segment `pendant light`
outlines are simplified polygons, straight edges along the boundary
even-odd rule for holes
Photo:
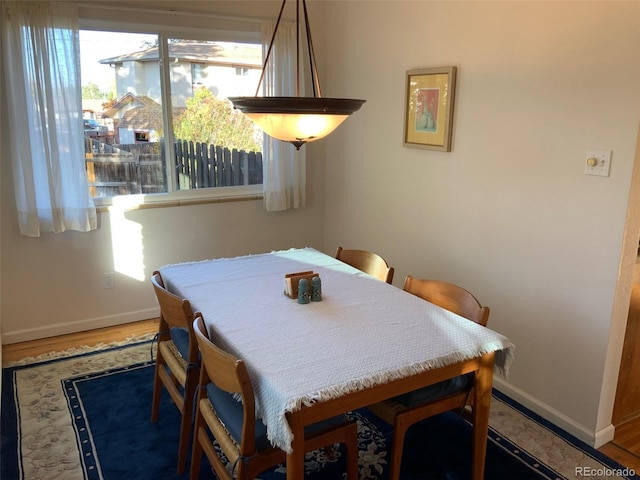
[[[260,88],[285,6],[287,0],[283,0],[276,24],[267,52],[255,97],[229,97],[235,108],[245,114],[265,132],[270,136],[283,141],[292,143],[298,150],[303,144],[326,137],[351,114],[359,109],[366,100],[362,100],[322,97],[321,93],[308,17],[306,0],[302,0],[308,52],[313,91],[313,97],[300,97],[300,71],[299,67],[300,57],[300,0],[296,0],[296,96],[258,97]]]

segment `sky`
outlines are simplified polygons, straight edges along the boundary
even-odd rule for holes
[[[97,84],[102,91],[106,91],[115,86],[114,70],[108,65],[99,64],[99,60],[144,49],[143,42],[148,41],[155,44],[157,40],[157,35],[129,33],[107,32],[80,30],[80,39],[81,71],[82,85],[86,86],[90,82]]]

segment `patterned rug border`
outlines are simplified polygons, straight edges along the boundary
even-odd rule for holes
[[[538,429],[555,439],[559,439],[584,456],[570,456],[557,464],[550,463],[546,450],[536,451],[527,447],[518,436],[517,428],[512,432],[501,427],[510,424],[490,425],[489,440],[511,455],[516,457],[529,468],[537,472],[543,478],[554,480],[587,477],[606,479],[633,480],[640,479],[633,470],[627,474],[628,469],[583,442],[494,388],[493,395],[492,414],[503,415],[508,421],[510,413],[509,408],[532,424],[523,429],[520,433],[525,435],[534,429]],[[54,352],[3,365],[4,374],[30,368],[82,357],[139,346],[150,345],[149,354],[153,355],[153,334],[128,338],[123,341],[76,348],[60,352]],[[111,373],[147,365],[151,362],[135,362],[124,365],[118,365],[111,369]],[[79,375],[70,375],[65,381],[77,379]],[[552,446],[557,447],[559,442]],[[581,469],[581,474],[576,473]]]
[[[640,479],[640,477],[631,469],[625,467],[614,460],[556,425],[500,391],[493,388],[493,394],[494,399],[507,405],[514,409],[521,415],[537,425],[563,440],[572,447],[586,454],[593,460],[602,464],[613,471],[622,471],[629,470],[632,472],[627,475],[621,475],[621,478],[632,480]],[[581,466],[576,465],[576,468]]]
[[[561,480],[566,478],[561,475],[549,465],[546,464],[501,434],[497,430],[490,426],[488,434],[488,440],[492,442],[504,451],[517,458],[531,469],[537,472],[546,479],[553,480]],[[492,395],[494,400],[496,391],[494,388]]]

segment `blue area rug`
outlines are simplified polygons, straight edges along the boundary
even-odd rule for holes
[[[189,475],[176,476],[176,467],[179,415],[165,391],[163,395],[159,423],[150,423],[150,411],[153,369],[148,343],[3,369],[0,479],[33,479],[74,478],[114,480],[130,479],[143,480],[186,479]],[[485,477],[489,480],[513,480],[578,478],[569,474],[579,467],[584,471],[606,473],[602,478],[638,479],[603,455],[551,425],[498,392],[494,393],[492,408],[505,430],[516,432],[519,439],[524,432],[540,429],[541,443],[547,442],[554,451],[546,458],[544,445],[536,445],[529,452],[492,427],[489,435]],[[470,478],[471,426],[456,414],[444,414],[419,423],[410,429],[406,439],[402,469],[402,480],[460,480]],[[390,444],[391,428],[366,409],[348,413],[358,421],[360,480],[383,480],[387,478],[387,451]],[[307,479],[343,480],[344,458],[342,451],[338,449],[332,457],[321,451],[306,454]],[[280,466],[259,476],[262,480],[284,480],[286,469]],[[204,459],[201,470],[201,479],[216,479]],[[561,461],[556,458],[559,450],[564,450]],[[521,429],[517,422],[526,423]]]

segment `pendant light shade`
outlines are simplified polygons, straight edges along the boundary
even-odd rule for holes
[[[341,124],[349,115],[360,108],[364,100],[341,99],[317,97],[232,97],[233,104],[259,126],[266,133],[270,136],[293,144],[299,149],[303,144],[325,137]]]
[[[296,96],[257,97],[262,82],[285,6],[287,0],[283,0],[277,22],[267,52],[255,97],[229,97],[235,108],[244,113],[267,134],[272,137],[292,144],[298,149],[304,144],[325,137],[341,124],[351,114],[360,109],[365,100],[334,98],[323,98],[321,94],[307,12],[306,0],[302,0],[311,75],[313,82],[313,97],[304,97],[299,95],[300,89],[299,67],[300,55],[300,42],[299,37],[300,29],[299,8],[300,0],[296,0]]]

